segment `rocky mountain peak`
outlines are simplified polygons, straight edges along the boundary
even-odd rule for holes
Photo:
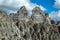
[[[19,10],[19,12],[15,13],[17,14],[13,13],[7,16],[5,12],[4,11],[0,11],[0,40],[60,40],[60,27],[59,23],[57,24],[51,24],[50,26],[49,22],[50,24],[50,20],[47,14],[43,15],[43,11],[38,7],[36,7],[32,10],[32,14],[31,18],[28,14],[27,16],[28,12],[26,8],[25,7],[25,6],[22,6]],[[46,18],[47,21],[45,21]],[[58,27],[58,25],[59,25],[59,26]]]
[[[39,13],[42,11],[39,7],[34,7],[36,8],[33,8],[32,12]]]
[[[32,18],[34,23],[43,23],[44,21],[44,15],[42,13],[41,9],[39,7],[35,7],[32,11]]]
[[[22,6],[18,11],[19,14],[27,15],[28,13],[28,12],[25,6]]]

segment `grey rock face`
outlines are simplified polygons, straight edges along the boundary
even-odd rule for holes
[[[44,17],[40,8],[39,7],[35,7],[32,11],[32,18],[34,23],[43,23],[44,21]]]
[[[11,14],[8,16],[4,13],[6,12],[0,11],[0,40],[60,40],[60,36],[58,28],[58,26],[54,25],[50,25],[49,22],[48,22],[43,19],[46,19],[47,20],[45,16],[42,12],[40,8],[39,7],[35,7],[32,12],[33,16],[32,14],[32,17],[28,16],[28,12],[25,7],[26,6],[21,7],[17,14]],[[17,21],[16,19],[17,17]]]
[[[0,14],[1,17],[0,22],[0,40],[18,40],[20,37],[19,33],[20,35],[20,33],[17,27],[11,19],[2,11],[0,12],[1,16]]]
[[[18,14],[16,13],[12,13],[8,16],[14,21],[12,22],[17,22],[18,20]]]
[[[28,12],[25,7],[26,6],[22,6],[20,9],[18,15],[19,13],[18,20],[25,20],[28,16]]]

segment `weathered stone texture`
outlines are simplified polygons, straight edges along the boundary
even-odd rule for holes
[[[41,9],[39,7],[36,7],[32,10],[32,16],[30,17],[30,16],[28,16],[28,11],[26,9],[25,6],[22,7],[18,10],[17,14],[11,14],[9,16],[7,14],[5,14],[5,12],[2,11],[0,11],[0,40],[60,40],[60,34],[59,34],[59,29],[58,29],[60,25],[59,26],[57,26],[53,24],[50,24],[49,22],[47,22],[47,19],[46,19],[45,14],[43,14]],[[16,18],[16,19],[15,18]],[[48,18],[49,19],[49,18]],[[17,20],[16,20],[17,19]],[[15,21],[14,21],[15,20]],[[49,20],[50,21],[50,20]]]

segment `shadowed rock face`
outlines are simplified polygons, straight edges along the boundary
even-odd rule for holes
[[[28,12],[27,11],[25,7],[24,5],[23,8],[22,6],[17,14],[12,14],[8,16],[2,11],[0,11],[0,40],[60,40],[60,36],[59,31],[60,33],[59,29],[60,27],[55,25],[54,23],[54,25],[50,25],[47,21],[43,20],[46,19],[47,20],[44,14],[42,14],[42,12],[40,8],[39,7],[35,7],[32,12],[33,16],[32,14],[32,17],[28,16]],[[14,18],[17,18],[16,22],[17,21],[16,23],[14,20]],[[27,14],[25,14],[26,12]],[[22,13],[22,11],[23,11],[23,12]],[[19,16],[16,16],[17,15]],[[23,19],[23,20],[22,21],[22,19]]]
[[[18,20],[18,14],[14,13],[16,14],[12,13],[8,16],[12,19],[13,19],[13,22],[17,22]]]

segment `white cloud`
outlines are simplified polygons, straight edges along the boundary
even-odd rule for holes
[[[41,10],[46,11],[44,10],[48,10],[46,9],[42,6],[40,5]]]
[[[55,7],[56,8],[60,8],[60,0],[55,0],[54,8]]]
[[[40,4],[40,6],[36,4],[31,3],[30,0],[0,0],[0,6],[7,8],[13,11],[13,9],[18,9],[22,6],[24,5],[30,12],[35,6],[39,6],[43,11],[47,10],[42,6]]]
[[[56,11],[53,11],[49,14],[51,18],[52,19],[56,21],[60,21],[60,10]]]

